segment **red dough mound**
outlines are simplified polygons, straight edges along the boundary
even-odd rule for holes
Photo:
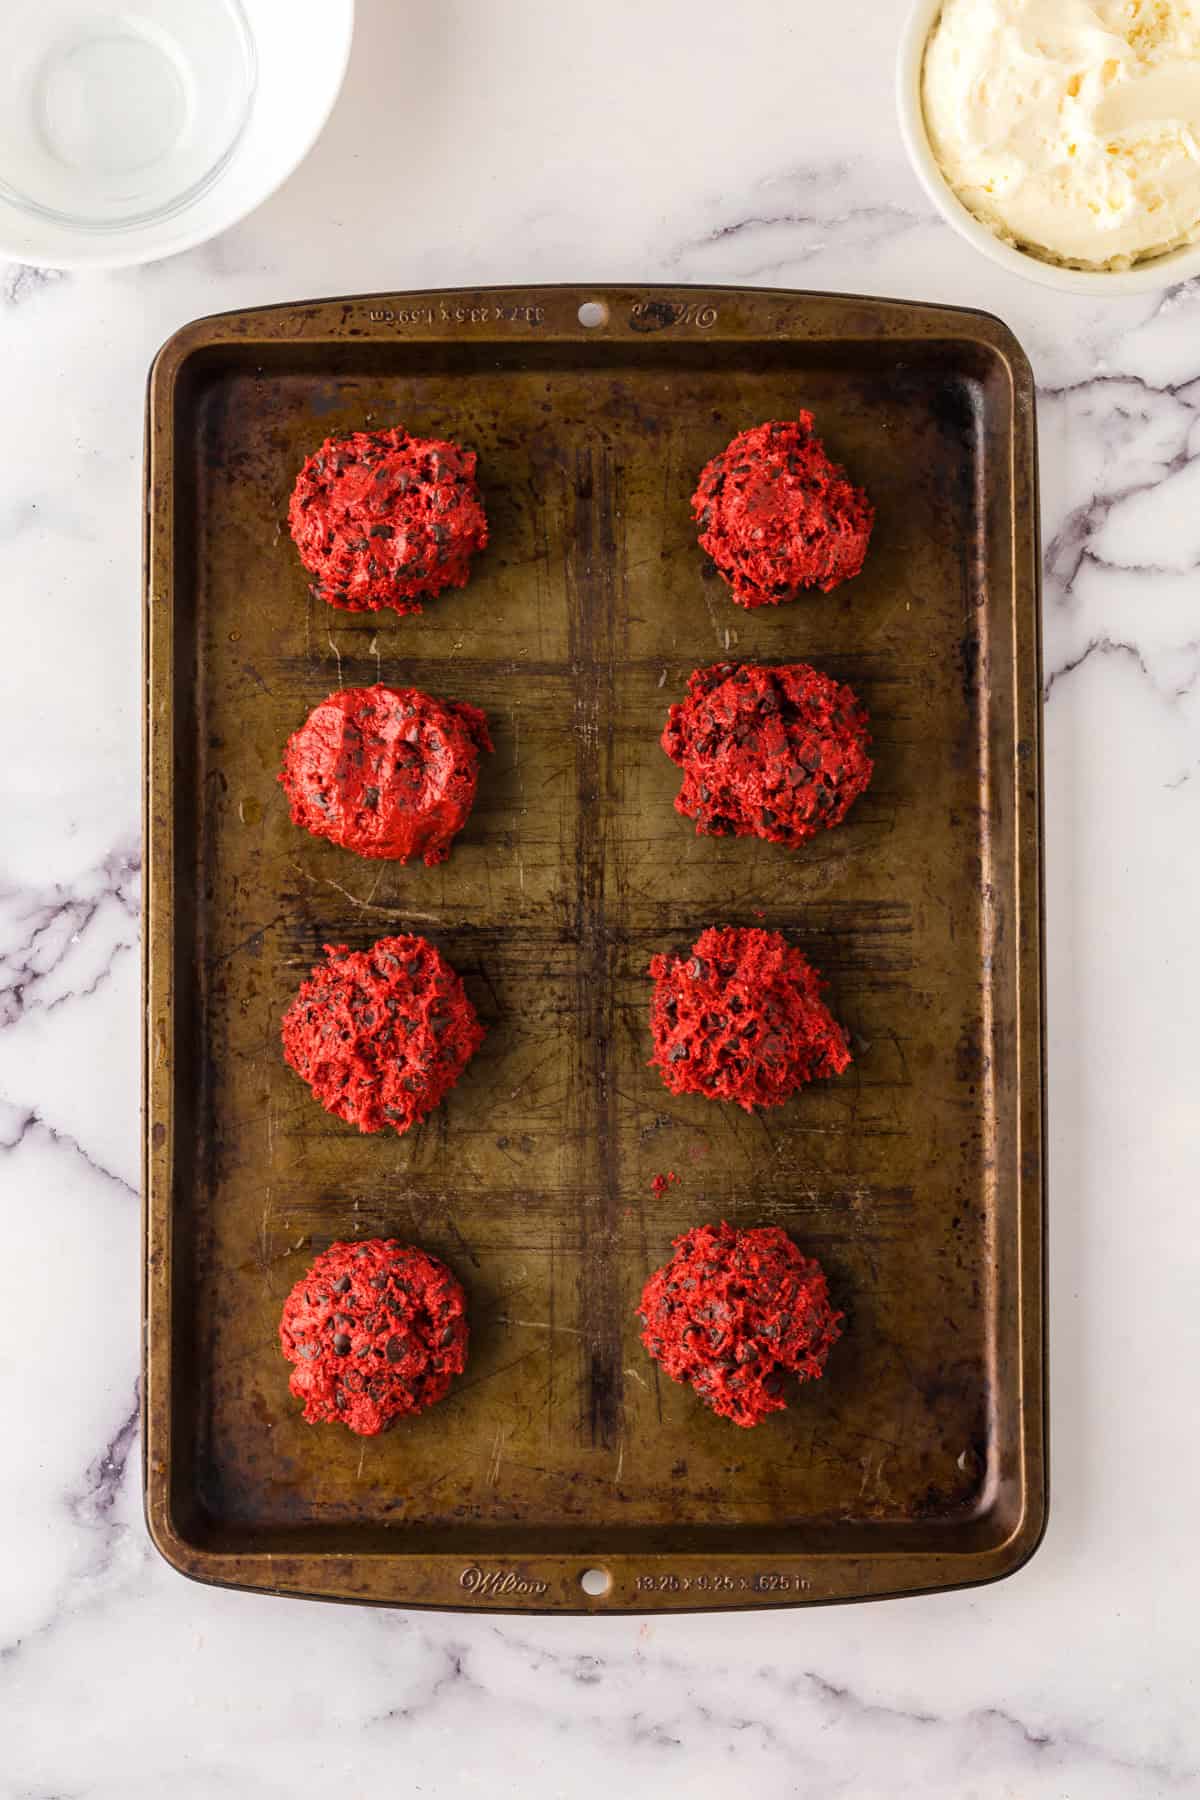
[[[829,1350],[841,1334],[842,1315],[830,1307],[825,1276],[817,1262],[804,1257],[782,1228],[770,1227],[739,1231],[726,1224],[697,1227],[674,1240],[672,1261],[651,1276],[639,1302],[643,1345],[674,1381],[690,1384],[711,1410],[746,1428],[787,1406],[781,1392],[786,1371],[801,1381],[822,1376]]]
[[[395,689],[379,684],[367,688],[339,690],[318,705],[288,742],[279,779],[289,798],[294,823],[363,857],[406,861],[418,854],[431,866],[446,859],[452,840],[465,824],[475,799],[480,751],[493,751],[485,713],[467,704],[435,699],[415,689]]]
[[[443,1399],[453,1378],[465,1368],[469,1335],[464,1290],[448,1268],[432,1255],[389,1239],[335,1244],[318,1256],[286,1300],[279,1327],[283,1355],[295,1365],[289,1383],[292,1394],[304,1402],[304,1418],[308,1423],[341,1422],[361,1436],[376,1435],[398,1418],[419,1413]]]
[[[488,543],[487,521],[475,478],[476,454],[448,441],[415,438],[400,427],[381,432],[357,432],[341,439],[329,439],[303,464],[291,498],[287,522],[303,563],[315,579],[313,592],[333,605],[352,612],[390,608],[401,615],[422,612],[420,600],[467,582],[471,557]]]
[[[830,460],[813,430],[813,415],[803,410],[795,422],[768,422],[740,434],[703,469],[691,506],[700,527],[700,543],[730,586],[736,602],[748,608],[794,600],[803,589],[817,587],[827,592],[862,569],[874,519],[874,508],[862,490],[851,484],[843,468]]]
[[[402,1135],[435,1108],[457,1080],[486,1035],[456,973],[425,938],[407,935],[380,939],[367,952],[352,952],[345,946],[325,946],[328,961],[313,968],[284,1017],[282,1035],[285,1058],[325,1109],[368,1134],[389,1126]]]
[[[754,836],[795,849],[822,829],[838,825],[868,785],[872,773],[867,716],[851,689],[801,662],[773,667],[725,663],[692,673],[685,702],[671,706],[661,743],[668,756],[685,771],[682,788],[674,803],[678,813],[695,819],[698,834]]]
[[[656,983],[651,1009],[652,1065],[659,1068],[665,1086],[674,1094],[693,1093],[735,1102],[745,1110],[780,1104],[805,1082],[841,1073],[851,1061],[846,1034],[820,999],[821,980],[802,954],[777,933],[764,930],[710,927],[700,935],[688,960],[655,955],[649,969]]]

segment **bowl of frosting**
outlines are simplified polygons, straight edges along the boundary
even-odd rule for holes
[[[1117,294],[1156,288],[1200,273],[1200,0],[916,0],[902,39],[898,67],[898,108],[902,133],[916,173],[939,211],[958,232],[993,260],[1053,288]]]

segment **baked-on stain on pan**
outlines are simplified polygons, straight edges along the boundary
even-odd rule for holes
[[[354,298],[237,313],[188,325],[158,355],[148,391],[146,654],[146,1494],[154,1541],[188,1575],[239,1587],[414,1606],[584,1612],[775,1606],[944,1588],[1007,1575],[1036,1548],[1045,1518],[1043,1034],[1037,508],[1032,378],[1008,329],[983,314],[862,298],[751,290],[535,288]],[[692,670],[726,658],[808,662],[851,685],[870,712],[875,777],[845,822],[794,852],[754,839],[699,838],[671,805],[680,777],[657,740]],[[465,589],[443,593],[419,617],[345,615],[312,598],[283,521],[300,462],[329,434],[398,424],[475,448],[492,536]],[[754,1431],[738,1431],[657,1373],[638,1342],[637,1297],[680,1231],[722,1217],[739,1227],[779,1224],[824,1268],[846,1326],[824,1373]],[[318,1108],[281,1059],[278,1021],[322,945],[421,933],[460,973],[489,1035],[446,1103],[406,1137],[362,1137]],[[472,1358],[443,1404],[369,1441],[301,1421],[276,1339],[283,1297],[329,1242],[375,1235],[417,1244],[450,1265],[469,1293]],[[383,680],[483,707],[494,738],[473,812],[445,865],[366,863],[294,827],[276,778],[287,737],[330,690]],[[851,1069],[758,1116],[665,1091],[649,1061],[650,956],[685,949],[709,923],[781,929],[829,980],[828,1003],[853,1036]],[[699,470],[738,430],[801,410],[879,509],[865,570],[837,591],[746,614],[703,560],[687,505]]]

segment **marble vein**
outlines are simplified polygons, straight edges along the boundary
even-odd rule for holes
[[[43,889],[15,888],[0,889],[0,1030],[11,1027],[31,1010],[53,1009],[69,1001],[91,996],[111,976],[116,959],[136,947],[140,902],[141,855],[135,850],[121,847],[73,881]]]
[[[426,1675],[410,1701],[402,1706],[392,1706],[366,1720],[365,1724],[370,1727],[409,1722],[438,1705],[449,1694],[472,1690],[481,1697],[486,1690],[469,1673],[466,1666],[469,1651],[466,1645],[452,1642],[427,1645],[438,1666]]]
[[[723,1733],[733,1745],[752,1732],[772,1755],[818,1772],[823,1764],[814,1753],[814,1732],[865,1733],[880,1727],[949,1739],[963,1761],[989,1747],[1005,1766],[1052,1767],[1077,1780],[1104,1770],[1153,1782],[1155,1794],[1189,1793],[1200,1778],[1200,1763],[1187,1758],[1127,1756],[1066,1721],[1034,1723],[997,1701],[956,1710],[904,1705],[865,1694],[858,1687],[808,1668],[789,1674],[772,1664],[736,1665],[722,1659],[706,1659],[702,1671],[690,1657],[644,1651],[591,1656],[558,1651],[531,1640],[519,1625],[490,1624],[487,1633],[500,1651],[523,1658],[530,1670],[566,1681],[566,1689],[548,1688],[542,1679],[521,1708],[553,1717],[564,1729],[572,1722],[570,1691],[581,1687],[635,1702],[620,1715],[622,1736],[631,1744],[666,1753],[696,1747],[698,1733]],[[497,1701],[500,1692],[460,1637],[443,1639],[436,1627],[419,1633],[437,1670],[425,1676],[412,1700],[370,1716],[370,1727],[430,1722],[432,1711],[470,1691],[479,1702]],[[592,1708],[590,1720],[615,1716]],[[744,1704],[752,1693],[758,1705]]]
[[[42,290],[68,279],[64,271],[15,263],[5,265],[0,280],[0,292],[6,305],[19,305],[28,300]]]
[[[883,170],[865,171],[852,161],[842,160],[790,170],[761,183],[757,194],[763,203],[748,212],[717,220],[704,231],[681,242],[666,254],[667,266],[686,267],[689,273],[702,277],[716,254],[729,264],[729,251],[735,252],[737,276],[754,280],[792,264],[807,264],[817,259],[835,243],[842,254],[850,247],[867,254],[932,222],[932,212],[914,208],[908,199],[877,197],[896,182]],[[863,185],[870,185],[871,198],[863,198]]]
[[[140,1381],[136,1386],[131,1409],[104,1448],[88,1467],[83,1488],[71,1503],[71,1510],[81,1524],[92,1527],[108,1525],[132,1454],[137,1444],[140,1424]]]
[[[1049,673],[1044,682],[1043,697],[1047,702],[1056,684],[1082,666],[1094,655],[1105,656],[1115,655],[1129,657],[1141,673],[1149,678],[1149,671],[1143,657],[1134,644],[1105,638],[1092,640],[1078,655]]]
[[[139,1198],[138,1188],[100,1161],[74,1136],[43,1119],[35,1109],[24,1111],[4,1099],[0,1103],[10,1115],[7,1133],[0,1138],[0,1155],[16,1150],[33,1136],[79,1159],[91,1173],[114,1185],[135,1200]]]

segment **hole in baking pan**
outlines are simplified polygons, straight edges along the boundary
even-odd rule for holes
[[[609,309],[605,303],[597,301],[587,301],[580,305],[577,316],[580,324],[587,328],[597,328],[607,324],[609,317]]]
[[[612,1577],[606,1569],[594,1567],[586,1570],[580,1575],[580,1586],[589,1597],[600,1598],[608,1594],[612,1586]]]

